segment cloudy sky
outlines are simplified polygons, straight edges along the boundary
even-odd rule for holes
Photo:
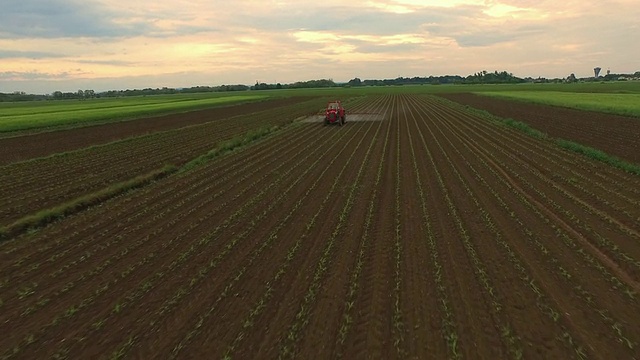
[[[640,71],[640,5],[638,0],[327,0],[320,1],[240,0],[3,0],[0,11],[0,92],[24,91],[38,93],[84,89],[102,90],[153,87],[180,87],[202,85],[272,83],[327,78],[343,82],[355,77],[365,79],[457,74],[465,76],[481,70],[506,70],[518,76],[546,77],[589,76],[596,65],[619,73]]]

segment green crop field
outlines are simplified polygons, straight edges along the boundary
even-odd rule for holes
[[[526,84],[420,85],[330,88],[267,90],[238,93],[205,93],[162,95],[81,100],[41,101],[0,103],[0,136],[12,136],[12,134],[44,129],[60,129],[109,122],[120,121],[149,116],[202,109],[246,102],[258,101],[273,97],[306,96],[316,96],[341,98],[347,96],[362,96],[378,94],[429,94],[467,92],[472,92],[555,105],[634,116],[640,116],[640,82],[618,82],[604,83],[595,82],[591,83],[561,84]]]
[[[520,100],[550,105],[574,108],[591,111],[596,111],[616,114],[628,116],[640,117],[640,94],[622,93],[581,93],[553,91],[492,91],[488,92],[484,91],[477,93],[485,95],[496,97]]]
[[[108,98],[85,100],[41,101],[10,103],[0,103],[0,132],[11,132],[47,128],[55,128],[81,126],[94,123],[110,122],[162,114],[188,111],[238,103],[262,100],[269,97],[269,94],[260,93],[237,95],[204,93],[206,94],[185,94],[119,98]]]
[[[511,84],[468,84],[424,85],[402,85],[325,88],[297,89],[267,90],[254,91],[250,93],[257,93],[281,96],[342,96],[388,94],[429,94],[475,92],[498,92],[502,93],[523,92],[552,92],[585,93],[632,94],[640,94],[640,82],[634,81],[622,82],[596,82],[574,83],[557,83],[537,84],[533,83]]]

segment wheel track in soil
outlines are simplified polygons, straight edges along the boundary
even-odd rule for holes
[[[529,176],[527,183],[521,184],[537,192],[538,198],[534,199],[534,194],[529,193],[531,201],[570,234],[572,238],[576,239],[604,264],[610,268],[615,274],[638,293],[640,289],[640,284],[637,279],[637,260],[630,258],[630,266],[635,266],[631,274],[620,264],[612,258],[629,252],[637,259],[637,250],[634,243],[625,245],[624,238],[617,240],[614,246],[608,238],[622,236],[632,238],[638,238],[638,232],[626,226],[602,212],[595,209],[585,201],[578,198],[564,189],[551,183],[549,179],[537,178],[538,172],[533,172],[533,176]],[[622,252],[617,254],[606,248],[606,243],[611,243],[613,248],[623,244]],[[553,192],[557,190],[553,196],[546,195]],[[521,192],[526,193],[525,189],[519,188]],[[508,177],[509,181],[514,181],[512,177]],[[539,189],[548,189],[546,193]],[[611,224],[618,228],[610,228]],[[596,243],[604,243],[598,247]],[[572,204],[567,202],[572,200]]]

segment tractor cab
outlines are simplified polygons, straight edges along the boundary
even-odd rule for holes
[[[328,103],[325,113],[325,122],[324,120],[325,125],[333,124],[338,123],[341,127],[345,122],[345,110],[342,106],[341,102],[339,100],[335,100]]]

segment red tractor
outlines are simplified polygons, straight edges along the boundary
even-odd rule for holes
[[[335,100],[328,103],[327,108],[325,114],[325,122],[324,120],[325,125],[333,124],[338,123],[341,127],[345,122],[345,110],[339,100]]]

